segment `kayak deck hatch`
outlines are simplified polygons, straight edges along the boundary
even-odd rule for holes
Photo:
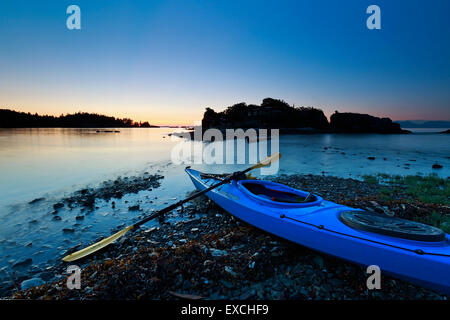
[[[395,217],[383,215],[375,212],[350,210],[341,212],[339,218],[343,223],[352,228],[404,239],[429,242],[437,242],[444,241],[446,237],[445,233],[440,229],[431,226],[416,222]]]

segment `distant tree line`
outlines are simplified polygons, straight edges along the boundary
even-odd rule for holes
[[[147,128],[152,127],[156,127],[149,124],[149,122],[135,122],[131,119],[125,118],[122,119],[93,113],[79,112],[78,113],[62,115],[58,117],[47,115],[41,115],[15,111],[7,109],[0,109],[0,128],[15,128],[38,127],[52,127],[75,128],[108,128],[131,127],[143,127]]]

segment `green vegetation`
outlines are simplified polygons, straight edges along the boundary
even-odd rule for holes
[[[406,176],[382,174],[374,175],[366,175],[362,176],[363,180],[368,183],[381,185],[378,192],[380,198],[386,201],[390,201],[400,197],[406,202],[414,201],[413,199],[429,204],[450,205],[450,179],[440,178],[436,175],[423,176],[419,175],[413,176]],[[423,223],[437,227],[441,229],[446,233],[450,233],[450,216],[439,212],[433,211],[431,214],[422,216],[415,217],[414,220]]]
[[[379,179],[377,177],[379,176],[367,175],[363,175],[362,177],[365,182],[368,183],[373,184],[377,184],[379,183]]]
[[[385,185],[391,187],[391,189],[383,188],[379,191],[383,197],[392,197],[393,194],[404,193],[424,203],[429,203],[446,205],[450,205],[450,179],[441,178],[436,175],[422,176],[417,175],[415,176],[405,176],[395,175],[379,174],[375,176],[371,175],[366,175],[362,176],[363,180],[368,183]]]
[[[389,188],[384,187],[379,190],[380,197],[384,200],[387,201],[393,200],[395,195],[397,195],[397,191]]]
[[[439,228],[445,232],[450,234],[450,218],[449,216],[440,214],[434,211],[433,211],[431,215],[426,216],[419,218],[414,219],[419,222],[434,226]]]

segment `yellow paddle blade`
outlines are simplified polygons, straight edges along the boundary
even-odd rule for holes
[[[272,163],[278,161],[281,157],[281,153],[277,152],[261,161],[258,163],[252,166],[251,169],[255,169],[268,166]]]
[[[68,262],[74,261],[89,255],[105,247],[114,242],[114,241],[122,236],[130,230],[133,229],[133,225],[131,225],[114,234],[109,237],[102,240],[90,246],[78,251],[66,256],[62,259],[63,261]]]

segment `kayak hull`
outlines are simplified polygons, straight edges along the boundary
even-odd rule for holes
[[[344,211],[356,209],[324,200],[317,196],[317,201],[299,207],[288,204],[278,204],[253,197],[243,185],[244,181],[232,181],[206,193],[209,198],[234,216],[258,228],[301,245],[365,266],[376,265],[381,269],[381,273],[387,273],[396,277],[413,282],[446,294],[450,294],[450,238],[448,233],[443,241],[429,243],[420,241],[401,239],[350,228],[339,220],[339,214]],[[217,182],[215,179],[203,179],[198,171],[188,168],[185,170],[197,189],[202,190]],[[284,186],[273,182],[257,181],[275,187]]]

